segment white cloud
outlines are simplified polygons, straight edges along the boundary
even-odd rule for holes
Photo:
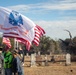
[[[38,11],[45,10],[76,10],[76,1],[72,0],[74,1],[70,0],[66,0],[62,1],[58,1],[55,3],[53,2],[52,4],[51,2],[41,3],[34,4],[22,5],[10,6],[12,7],[9,6],[8,8],[14,9],[14,10],[27,12],[29,10],[30,12],[30,10],[34,11],[32,10],[36,11],[34,10]],[[37,9],[39,9],[39,10],[35,10]]]
[[[36,23],[42,27],[42,29],[43,27],[46,33],[46,36],[49,36],[54,39],[57,38],[57,39],[61,38],[64,39],[69,38],[69,37],[68,33],[64,31],[66,29],[70,31],[73,37],[75,37],[76,35],[76,20],[71,20],[67,21],[36,21]]]
[[[18,5],[14,6],[8,6],[7,8],[11,9],[12,10],[23,12],[25,12],[29,10],[29,6],[25,5]]]
[[[76,3],[62,3],[60,4],[59,2],[58,4],[53,4],[52,5],[50,4],[41,6],[45,9],[52,10],[76,10]]]

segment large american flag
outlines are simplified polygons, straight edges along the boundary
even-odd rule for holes
[[[11,10],[3,7],[0,7],[0,32],[2,32],[4,37],[8,37],[11,38],[9,37],[16,38],[21,41],[21,43],[25,44],[27,49],[29,50],[32,43],[33,42],[37,47],[39,44],[40,40],[39,40],[42,35],[46,33],[45,32],[41,27],[37,25],[31,20],[25,16],[21,14],[16,11]],[[7,42],[6,44],[8,44]]]

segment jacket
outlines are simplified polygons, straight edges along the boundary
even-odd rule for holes
[[[7,52],[4,52],[4,68],[12,68],[12,64],[13,56],[11,52],[9,51],[10,52],[5,53]]]

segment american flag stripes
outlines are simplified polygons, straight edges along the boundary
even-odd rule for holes
[[[39,40],[41,36],[44,36],[42,35],[46,33],[45,32],[40,26],[36,25],[34,29],[35,31],[35,36],[33,42],[36,46],[38,46],[40,41],[41,40]]]
[[[35,30],[35,34],[33,42],[36,46],[38,46],[40,41],[40,37],[44,35],[45,33],[45,32],[40,26],[36,25],[34,29]],[[20,44],[21,43],[25,45],[27,50],[29,51],[31,46],[31,43],[28,41],[24,39],[18,38],[16,38],[16,42],[17,40]]]
[[[7,44],[5,45],[9,47],[7,48],[9,48],[13,47],[11,46],[11,42],[10,42],[9,38],[5,37],[3,37],[3,42],[2,40],[3,44]]]
[[[20,38],[16,38],[16,41],[25,45],[27,50],[29,51],[31,46],[31,43],[28,41]]]

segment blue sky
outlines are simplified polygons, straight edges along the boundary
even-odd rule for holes
[[[64,29],[66,29],[70,31],[73,37],[75,37],[76,35],[76,0],[0,0],[0,6],[2,6],[10,9],[15,10],[21,13],[29,18],[44,29],[46,33],[45,35],[51,37],[53,39],[57,39],[61,38],[64,39],[69,38],[69,36],[68,32],[64,31]]]

